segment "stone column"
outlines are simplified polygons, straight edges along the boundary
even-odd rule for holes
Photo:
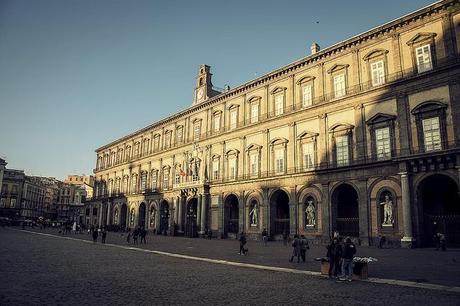
[[[110,217],[111,211],[111,205],[110,200],[107,204],[107,213],[106,224],[107,226],[111,225],[111,220],[112,218]]]
[[[403,215],[404,229],[404,235],[401,241],[401,246],[411,248],[412,244],[415,240],[412,235],[413,234],[412,229],[412,223],[411,204],[410,197],[409,180],[407,172],[399,173],[401,177],[402,200],[401,202]]]
[[[103,224],[102,225],[103,209],[103,203],[100,203],[98,211],[99,215],[98,227],[99,226],[100,228]]]
[[[263,203],[260,203],[263,205],[264,209],[264,221],[263,228],[266,228],[268,233],[269,233],[269,236],[273,234],[272,232],[271,219],[271,214],[270,209],[271,209],[268,197],[269,189],[267,188],[262,188],[262,193],[263,197],[262,199]]]
[[[287,149],[287,173],[291,173],[293,171],[295,172],[296,165],[295,162],[295,158],[296,130],[296,124],[297,123],[293,122],[289,124],[289,137]]]
[[[202,215],[201,211],[202,207],[202,199],[201,195],[198,195],[197,200],[197,227],[200,227],[201,225],[201,215]],[[198,229],[199,233],[201,233],[202,229],[200,228]]]
[[[355,133],[355,142],[356,146],[355,146],[353,159],[359,162],[364,160],[366,156],[365,151],[366,151],[365,132],[365,124],[363,118],[364,108],[362,104],[358,104],[360,105],[355,106],[354,110],[355,128],[354,135]]]
[[[179,233],[183,233],[183,209],[185,205],[185,202],[186,198],[184,197],[180,197],[178,201],[178,229]]]
[[[392,46],[393,50],[392,55],[393,53],[394,72],[396,73],[400,73],[402,70],[402,65],[401,60],[402,58],[400,50],[400,41],[399,43],[400,34],[398,33],[392,35]],[[402,77],[403,76],[398,76],[398,78]]]
[[[201,221],[200,225],[201,233],[204,234],[204,231],[206,227],[206,219],[207,213],[206,215],[207,209],[207,198],[208,198],[206,194],[205,193],[204,198],[203,200],[203,195],[200,194],[199,199],[199,203],[201,207]]]
[[[244,192],[241,192],[240,196],[238,197],[239,219],[239,233],[243,231],[246,232],[245,229],[245,213],[244,196]],[[260,213],[260,207],[258,207],[259,211]]]
[[[451,13],[448,13],[442,17],[443,38],[444,42],[445,51],[448,58],[452,58],[455,57],[457,51],[456,40],[455,38],[453,22]]]
[[[298,211],[297,213],[298,203],[296,197],[295,187],[292,187],[290,191],[289,214],[291,215],[289,216],[290,222],[290,234],[293,235],[298,234]]]
[[[397,108],[398,120],[397,120],[399,127],[399,136],[400,148],[401,152],[397,155],[406,155],[410,154],[411,149],[410,118],[410,114],[407,95],[404,93],[399,93],[397,96]]]
[[[223,205],[222,194],[219,194],[218,197],[218,227],[219,237],[222,238],[225,236],[224,219],[224,209]]]
[[[317,155],[319,167],[326,167],[328,163],[328,148],[327,141],[329,134],[328,136],[327,125],[327,116],[326,114],[322,114],[318,116],[319,122],[320,133],[318,143]]]
[[[367,194],[367,180],[360,180],[357,185],[358,189],[359,204],[359,235],[362,245],[369,246],[369,231],[370,233],[369,224],[369,204]]]
[[[332,231],[331,216],[331,207],[329,189],[329,184],[327,183],[321,185],[322,189],[322,199],[321,206],[322,222],[321,220],[322,226],[321,230],[322,232],[322,238],[323,242],[329,243]]]
[[[261,173],[265,173],[264,172],[268,175],[269,170],[270,172],[269,166],[269,162],[270,156],[269,151],[270,153],[269,136],[269,130],[267,129],[262,131],[263,135],[263,144],[265,147],[263,151],[264,151],[264,156],[260,157],[262,158],[262,166]]]
[[[450,103],[452,115],[452,122],[454,130],[455,143],[456,145],[460,145],[460,82],[457,80],[451,80],[453,81],[449,82],[449,87]]]

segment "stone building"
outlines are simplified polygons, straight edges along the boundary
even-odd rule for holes
[[[25,178],[24,171],[21,170],[5,169],[3,173],[3,179],[1,192],[0,197],[0,216],[9,218],[13,220],[19,220],[21,217],[21,203]]]
[[[321,50],[317,44],[313,44],[310,55],[235,88],[219,92],[212,86],[210,66],[199,66],[195,94],[191,107],[96,149],[95,194],[87,209],[87,220],[100,225],[118,225],[122,227],[144,226],[162,233],[171,233],[195,237],[209,227],[218,237],[231,237],[242,231],[257,238],[265,227],[275,240],[285,231],[302,234],[323,243],[328,241],[333,231],[357,238],[363,244],[373,244],[380,234],[396,246],[431,245],[434,232],[440,231],[446,234],[449,244],[460,244],[460,206],[459,193],[460,167],[460,13],[459,0],[439,2]]]

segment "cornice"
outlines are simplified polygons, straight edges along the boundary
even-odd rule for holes
[[[442,0],[411,13],[405,15],[382,25],[374,28],[328,47],[312,55],[306,56],[287,65],[245,83],[231,90],[215,96],[197,105],[194,105],[145,127],[113,141],[108,144],[98,148],[94,151],[97,153],[128,139],[142,134],[152,129],[160,127],[173,121],[218,103],[246,92],[261,85],[267,85],[267,83],[282,76],[288,75],[308,65],[318,65],[328,58],[346,50],[350,50],[363,43],[389,34],[393,36],[400,28],[405,27],[412,23],[418,22],[425,18],[429,18],[435,14],[439,15],[450,8],[459,5],[460,0]]]

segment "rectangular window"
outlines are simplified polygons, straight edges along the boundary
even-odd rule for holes
[[[284,96],[283,94],[279,94],[275,96],[275,114],[276,116],[281,115],[284,113]]]
[[[417,66],[417,71],[420,73],[431,70],[432,68],[432,59],[430,45],[425,45],[415,49]]]
[[[17,199],[13,198],[12,197],[10,204],[10,208],[15,208],[16,207],[16,203]]]
[[[147,187],[147,173],[145,172],[141,174],[141,192],[145,192]]]
[[[160,137],[158,136],[157,135],[154,139],[154,150],[157,151],[159,150],[160,144]]]
[[[230,129],[235,129],[237,126],[237,110],[235,109],[230,112]]]
[[[259,105],[258,103],[255,103],[251,104],[251,118],[250,122],[253,123],[254,123],[258,122],[259,116]]]
[[[163,175],[163,189],[167,190],[169,187],[169,172],[165,170],[164,174]]]
[[[312,142],[308,142],[310,143],[305,143],[302,145],[303,161],[303,166],[305,170],[307,170],[314,169],[315,161],[314,143]]]
[[[383,60],[381,60],[370,64],[371,68],[372,86],[376,86],[381,85],[385,83],[385,79],[384,64]]]
[[[336,150],[336,156],[337,166],[344,166],[349,164],[349,152],[348,135],[344,136],[340,136],[335,138]]]
[[[157,187],[157,172],[155,171],[154,170],[151,174],[151,181],[152,189],[156,189]]]
[[[217,115],[215,115],[214,120],[214,132],[218,132],[220,131],[221,121],[221,115],[219,114]]]
[[[213,160],[212,167],[213,174],[212,177],[214,180],[218,180],[219,178],[219,160],[217,159],[215,160]]]
[[[391,147],[390,130],[389,126],[384,128],[380,128],[375,130],[376,146],[377,159],[381,160],[391,158]]]
[[[196,122],[194,125],[194,140],[198,140],[200,137],[201,133],[201,129],[200,122]]]
[[[258,165],[259,161],[258,154],[251,154],[250,157],[250,175],[253,176],[257,176],[259,171],[258,168],[259,168]]]
[[[423,132],[425,151],[429,151],[438,150],[442,149],[441,142],[441,138],[439,121],[439,117],[435,117],[431,118],[425,119],[422,120]]]
[[[177,143],[182,143],[183,139],[183,128],[181,127],[177,129],[176,132],[176,139]]]
[[[6,198],[0,198],[0,207],[5,207]]]
[[[236,158],[233,158],[229,159],[229,179],[236,179],[237,167]]]
[[[180,173],[178,169],[176,169],[175,178],[175,182],[176,186],[178,184],[180,184]]]
[[[280,173],[284,173],[284,148],[279,148],[274,151],[275,155],[275,171],[278,175]]]
[[[305,84],[302,88],[302,105],[303,107],[307,107],[312,105],[312,85],[310,84],[306,85]]]
[[[338,74],[340,75],[335,75],[333,79],[334,91],[334,97],[337,98],[344,96],[346,92],[345,91],[345,75],[343,74]]]

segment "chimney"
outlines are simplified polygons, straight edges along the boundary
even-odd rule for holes
[[[315,42],[313,42],[311,46],[311,53],[312,55],[320,51],[320,46]]]

